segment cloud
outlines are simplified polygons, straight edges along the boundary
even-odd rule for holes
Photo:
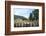
[[[15,8],[14,11],[14,15],[25,16],[23,17],[29,18],[30,12],[31,14],[34,9],[24,8]]]

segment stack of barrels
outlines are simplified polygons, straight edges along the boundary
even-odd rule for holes
[[[29,22],[25,23],[16,23],[15,22],[14,27],[34,27],[39,26],[39,23],[37,22]]]
[[[37,20],[31,21],[27,20],[17,19],[14,21],[14,27],[34,27],[39,26],[39,21]]]

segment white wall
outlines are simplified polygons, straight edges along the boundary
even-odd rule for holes
[[[0,36],[5,36],[4,34],[5,34],[5,0],[0,0]],[[40,34],[24,34],[24,35],[14,35],[14,36],[46,36],[46,33],[40,33]],[[46,0],[16,0],[16,1],[41,2],[43,3],[43,2],[46,3]],[[46,4],[45,4],[45,20],[46,20]],[[12,0],[12,1],[15,1],[15,0]],[[46,32],[46,29],[45,29],[45,32]],[[12,34],[11,36],[13,36]],[[46,23],[45,24],[46,24]],[[45,28],[46,28],[46,27]]]

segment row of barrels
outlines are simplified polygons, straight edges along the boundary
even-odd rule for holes
[[[15,22],[14,27],[36,27],[40,25],[38,23],[34,23],[26,24],[24,23],[20,24],[16,23]]]

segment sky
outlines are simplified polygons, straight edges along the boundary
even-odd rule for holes
[[[14,15],[25,16],[23,17],[29,18],[30,12],[31,14],[34,9],[24,8],[14,8]]]

